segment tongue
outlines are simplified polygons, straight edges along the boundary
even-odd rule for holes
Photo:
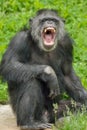
[[[47,44],[51,43],[52,41],[52,35],[45,35],[45,40]]]

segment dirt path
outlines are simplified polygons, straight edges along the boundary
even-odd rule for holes
[[[0,130],[19,130],[21,129],[17,127],[16,124],[16,120],[11,108],[9,105],[0,105]],[[50,129],[44,129],[47,130],[52,130]]]
[[[0,105],[0,130],[21,130],[16,126],[16,122],[15,117],[13,114],[11,109],[9,105]]]

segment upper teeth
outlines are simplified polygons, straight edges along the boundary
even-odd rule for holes
[[[46,34],[47,30],[52,30],[54,33],[56,31],[55,28],[49,27],[47,28],[45,28],[44,31]]]

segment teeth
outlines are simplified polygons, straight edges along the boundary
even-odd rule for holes
[[[55,34],[56,30],[57,29],[50,27],[46,28],[44,30],[45,33],[50,30],[51,32],[52,30]]]
[[[56,32],[55,28],[54,31],[55,32]]]
[[[47,29],[45,29],[44,31],[46,34]]]

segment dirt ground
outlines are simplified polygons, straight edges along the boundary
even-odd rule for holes
[[[0,105],[0,130],[20,130],[16,125],[16,121],[15,117],[12,112],[11,107],[8,105]]]
[[[19,129],[21,128],[17,127],[16,122],[16,120],[11,108],[10,105],[0,105],[0,130],[21,130]],[[52,130],[50,129],[44,129],[47,130]]]

